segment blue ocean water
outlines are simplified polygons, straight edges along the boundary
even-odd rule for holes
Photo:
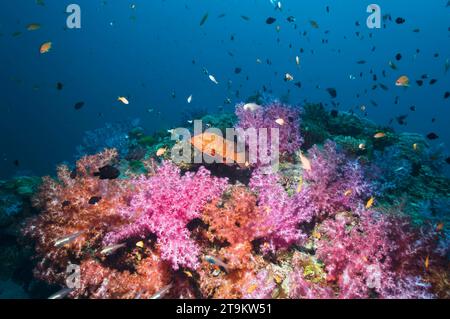
[[[446,0],[420,1],[392,0],[377,0],[383,15],[391,15],[384,29],[368,29],[366,25],[368,0],[321,1],[282,0],[282,11],[276,10],[269,0],[134,0],[74,0],[70,1],[50,0],[16,0],[2,3],[0,15],[0,76],[2,97],[0,101],[0,179],[22,172],[40,175],[53,173],[55,164],[73,160],[84,133],[124,119],[140,119],[140,124],[148,133],[179,125],[185,111],[202,108],[213,114],[222,106],[224,110],[232,112],[235,105],[266,86],[273,96],[286,98],[292,104],[301,104],[305,101],[326,104],[332,109],[331,98],[326,88],[337,88],[336,109],[347,111],[352,108],[361,116],[360,106],[365,104],[368,119],[386,125],[396,116],[407,114],[407,126],[401,126],[394,120],[392,124],[396,130],[427,134],[434,131],[440,138],[429,143],[449,145],[450,99],[444,99],[445,92],[450,90],[449,73],[445,74],[445,64],[450,56],[449,7]],[[73,2],[81,7],[81,29],[66,29],[66,7]],[[400,75],[407,75],[412,81],[410,88],[395,87],[395,82]],[[39,46],[49,40],[54,45],[48,54],[39,54]],[[215,76],[220,85],[213,84],[204,73],[203,67]],[[41,29],[27,32],[26,25],[39,22]],[[125,106],[117,101],[118,96],[126,96],[131,103]],[[389,90],[371,89],[375,83],[383,83]],[[293,74],[295,81],[284,82],[284,73]],[[425,74],[429,76],[421,87],[415,83]],[[85,103],[83,108],[76,110],[73,105],[81,101]],[[399,67],[395,71],[388,66],[391,60]],[[270,25],[266,24],[268,16],[278,20]],[[398,16],[407,20],[402,25],[395,22]],[[62,91],[55,88],[58,81],[64,85]],[[300,67],[296,67],[295,56],[300,56]],[[207,12],[208,18],[201,27],[200,22]],[[312,28],[311,20],[318,22],[319,28]],[[189,105],[186,100],[192,93],[193,101]],[[399,62],[394,57],[399,53],[403,56]],[[287,22],[289,16],[295,17],[295,22]],[[239,75],[234,72],[237,67],[243,69]],[[370,69],[379,79],[374,82]],[[428,83],[431,79],[438,80],[433,86]],[[301,88],[294,86],[299,80],[302,84]],[[223,104],[228,97],[232,104]],[[416,112],[409,110],[414,104]]]

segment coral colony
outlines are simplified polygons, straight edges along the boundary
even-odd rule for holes
[[[159,133],[149,136],[134,128],[130,135],[128,151],[120,138],[120,151],[112,147],[80,158],[74,167],[60,165],[56,177],[45,177],[29,196],[35,213],[31,213],[22,230],[30,245],[34,245],[35,278],[52,286],[56,298],[318,298],[450,298],[448,247],[448,215],[437,209],[437,203],[449,202],[449,181],[432,162],[439,160],[421,136],[394,132],[347,113],[331,114],[320,105],[306,105],[302,110],[276,101],[263,106],[251,103],[237,105],[235,116],[217,115],[216,122],[232,120],[236,129],[268,129],[271,144],[270,129],[277,128],[279,151],[278,170],[264,171],[259,162],[198,164],[173,160],[170,153],[181,141],[173,142],[169,133]],[[224,149],[186,142],[189,146],[218,159],[231,158]],[[16,197],[13,186],[4,199]],[[126,152],[135,153],[138,146],[141,156],[127,156]],[[433,219],[425,212],[434,209]],[[15,213],[12,207],[6,214]],[[11,207],[21,206],[14,202]]]

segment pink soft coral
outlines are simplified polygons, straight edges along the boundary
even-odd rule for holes
[[[109,233],[104,240],[105,244],[117,243],[131,237],[144,237],[150,234],[155,234],[160,247],[162,260],[169,260],[175,270],[180,266],[194,268],[198,266],[199,247],[190,237],[190,233],[186,225],[194,219],[200,217],[200,211],[209,200],[219,197],[227,186],[227,180],[211,176],[209,171],[202,167],[195,173],[188,172],[182,177],[179,168],[167,160],[157,171],[155,176],[137,178],[133,183],[135,189],[129,205],[121,211],[121,215],[129,220],[130,224],[114,232]]]
[[[365,210],[359,212],[358,216],[346,213],[338,214],[335,218],[326,220],[320,227],[320,231],[324,239],[317,242],[317,256],[325,263],[329,281],[338,283],[340,298],[368,298],[376,295],[382,298],[419,298],[432,297],[428,286],[418,275],[424,267],[423,259],[427,254],[427,243],[420,239],[419,235],[411,229],[406,221],[400,218],[388,216]]]
[[[295,243],[300,243],[305,237],[298,227],[300,223],[308,220],[307,211],[300,211],[296,209],[295,198],[290,197],[279,182],[279,177],[276,173],[268,174],[264,174],[257,169],[252,176],[250,183],[251,190],[257,193],[259,214],[264,217],[259,220],[259,230],[256,235],[263,238],[267,241],[265,245],[266,250],[274,251],[280,248],[286,248]]]

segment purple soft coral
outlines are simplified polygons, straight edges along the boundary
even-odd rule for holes
[[[309,156],[311,163],[311,170],[305,171],[304,178],[308,185],[304,191],[307,195],[316,215],[321,216],[336,212],[344,209],[351,210],[357,209],[361,204],[362,199],[369,197],[372,191],[371,184],[365,179],[364,172],[361,166],[357,161],[348,159],[344,153],[339,151],[335,143],[328,140],[321,149],[315,145],[309,152]]]
[[[207,202],[221,195],[227,185],[227,180],[209,176],[210,172],[202,167],[195,173],[187,173],[183,176],[180,175],[180,170],[173,164],[169,162],[164,162],[155,175],[150,177],[142,177],[134,181],[135,190],[132,196],[129,206],[121,212],[123,216],[130,219],[131,224],[115,232],[109,233],[104,239],[105,244],[116,243],[131,237],[143,237],[151,233],[156,234],[162,258],[171,262],[173,268],[178,270],[179,266],[194,268],[198,266],[199,247],[190,238],[190,234],[186,226],[191,220],[200,216],[200,211]]]
[[[246,109],[243,104],[236,105],[236,113],[238,120],[237,128],[241,128],[245,130],[250,128],[259,129],[268,128],[268,140],[271,141],[270,129],[275,128],[279,129],[279,149],[280,153],[286,152],[289,153],[293,153],[299,149],[303,141],[300,134],[300,114],[299,110],[279,103],[275,103],[254,109]],[[276,122],[278,119],[282,119],[284,123],[281,125]]]

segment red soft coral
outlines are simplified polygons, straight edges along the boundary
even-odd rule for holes
[[[114,160],[114,151],[108,150],[97,155],[85,157],[77,163],[77,173],[70,172],[67,166],[63,165],[58,168],[58,180],[46,176],[38,193],[33,197],[34,206],[42,211],[40,215],[28,221],[24,230],[25,234],[36,241],[36,251],[41,259],[37,266],[36,274],[41,278],[51,282],[58,282],[64,274],[65,268],[69,262],[82,259],[87,250],[101,249],[101,241],[104,234],[121,225],[124,219],[117,213],[117,209],[126,203],[129,183],[124,180],[102,180],[92,175],[98,169]],[[75,240],[60,247],[55,246],[56,241],[76,233],[80,234]],[[97,196],[95,203],[91,200]]]

